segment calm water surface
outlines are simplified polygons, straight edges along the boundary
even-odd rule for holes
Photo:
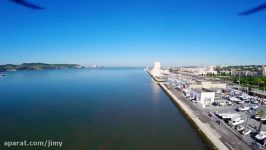
[[[63,141],[63,149],[70,150],[96,150],[100,149],[113,150],[175,150],[179,149],[186,150],[196,150],[207,149],[190,125],[167,96],[143,69],[90,69],[86,70],[55,70],[18,72],[10,73],[5,77],[0,79],[0,134],[1,150],[5,140],[58,140]]]

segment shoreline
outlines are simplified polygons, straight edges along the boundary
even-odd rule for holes
[[[186,118],[196,130],[199,135],[200,137],[201,135],[203,141],[206,145],[208,149],[219,150],[229,150],[225,145],[225,144],[221,142],[221,140],[212,133],[210,128],[207,126],[194,114],[192,109],[183,102],[176,97],[164,84],[166,82],[159,81],[155,78],[152,75],[149,71],[147,71],[150,75],[158,84],[168,96],[180,111],[183,113]]]
[[[165,80],[163,79],[159,79],[155,77],[151,74],[149,70],[147,70],[147,71],[152,78],[157,82],[165,82]]]
[[[185,116],[191,124],[197,131],[199,135],[204,139],[202,139],[206,144],[209,149],[217,150],[215,149],[222,150],[229,150],[215,135],[211,132],[210,131],[209,127],[205,126],[203,122],[196,116],[194,115],[193,110],[192,110],[181,101],[170,91],[167,88],[163,83],[158,83],[158,84],[166,93],[169,97],[176,105],[178,108]]]

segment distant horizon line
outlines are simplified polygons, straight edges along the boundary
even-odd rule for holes
[[[118,68],[129,67],[136,67],[141,68],[150,67],[154,65],[143,66],[145,65],[142,66],[136,65],[137,66],[133,65],[127,65],[123,66],[119,65],[103,65],[91,64],[87,64],[71,63],[53,63],[37,62],[24,62],[22,63],[10,63],[0,64],[0,66],[3,65],[14,65],[31,64],[60,64],[75,65],[79,65],[85,67],[96,67],[94,66],[101,67],[109,68],[114,67]],[[173,65],[175,66],[171,65],[160,65],[163,67],[196,67],[213,66],[225,66],[223,67],[228,66],[266,66],[265,64],[248,64],[242,65],[244,64],[225,65],[219,65],[211,64],[207,64],[205,65]]]

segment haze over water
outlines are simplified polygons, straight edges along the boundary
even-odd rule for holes
[[[63,141],[63,149],[71,150],[76,149],[91,149],[95,150],[99,149],[116,150],[173,150],[180,149],[185,150],[196,150],[207,149],[192,127],[167,96],[161,89],[142,68],[107,69],[65,70],[56,70],[36,71],[18,72],[10,73],[5,77],[0,79],[0,142],[4,143],[4,140],[52,140]]]

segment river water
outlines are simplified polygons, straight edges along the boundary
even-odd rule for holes
[[[8,73],[6,77],[0,78],[0,141],[2,150],[5,141],[18,141],[22,140],[31,141],[43,141],[50,140],[63,142],[62,150],[80,150],[84,149],[89,150],[150,150],[196,150],[207,149],[203,142],[189,123],[164,92],[142,68],[106,68],[104,69],[83,69],[65,70],[21,71]],[[17,147],[14,149],[37,149],[40,147]],[[55,149],[59,147],[51,147]]]

